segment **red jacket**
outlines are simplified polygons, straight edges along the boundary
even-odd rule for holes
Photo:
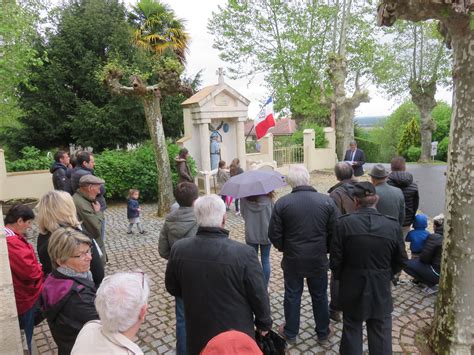
[[[17,234],[7,227],[5,230],[11,271],[18,314],[21,315],[30,309],[37,301],[41,293],[43,285],[43,273],[41,264],[37,260],[33,247],[26,240],[23,236]]]

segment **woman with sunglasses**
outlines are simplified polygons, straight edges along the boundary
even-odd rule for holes
[[[77,336],[84,324],[91,320],[99,319],[94,303],[96,290],[90,270],[90,266],[92,258],[91,240],[80,232],[70,227],[64,228],[60,227],[54,231],[49,239],[48,250],[53,270],[44,283],[42,295],[43,308],[53,337],[58,347],[58,355],[70,354]]]

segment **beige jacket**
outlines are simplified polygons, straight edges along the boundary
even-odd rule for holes
[[[132,341],[120,333],[110,333],[103,330],[100,320],[96,320],[86,323],[78,335],[71,353],[73,355],[92,355],[96,354],[119,355],[143,355],[142,350]]]

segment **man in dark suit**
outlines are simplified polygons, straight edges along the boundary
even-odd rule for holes
[[[363,166],[365,163],[365,155],[363,151],[363,150],[357,148],[357,144],[356,141],[351,141],[350,144],[350,149],[346,151],[344,159],[344,161],[350,162],[353,168],[354,172],[354,176],[362,176],[364,173]]]
[[[397,220],[389,216],[384,216],[375,209],[378,199],[374,186],[368,182],[361,182],[354,185],[354,195],[356,206],[356,212],[339,217],[337,221],[330,252],[330,265],[335,277],[340,283],[339,302],[343,312],[343,329],[340,350],[341,355],[363,355],[363,338],[362,323],[366,321],[369,350],[369,354],[392,354],[392,336],[391,332],[392,324],[391,314],[393,307],[390,282],[393,276],[401,270],[407,259],[401,227]]]

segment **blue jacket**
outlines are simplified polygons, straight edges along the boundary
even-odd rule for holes
[[[410,250],[415,253],[421,253],[423,247],[426,240],[430,234],[430,232],[426,230],[428,224],[427,221],[427,216],[422,214],[415,215],[415,220],[413,224],[414,229],[407,234],[406,241],[410,243]]]
[[[140,213],[138,210],[139,208],[139,202],[135,199],[128,199],[127,208],[127,217],[128,219],[137,218],[139,217]]]

